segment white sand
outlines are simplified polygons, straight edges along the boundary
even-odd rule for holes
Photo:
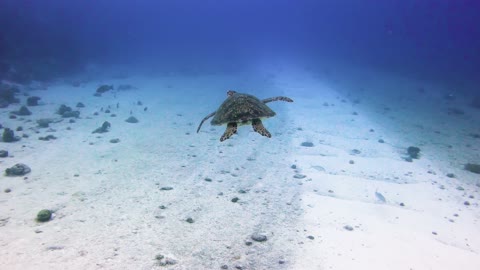
[[[48,91],[30,91],[29,95],[41,95],[44,105],[31,108],[33,115],[24,118],[34,120],[44,117],[56,117],[54,111],[63,103],[73,107],[79,100],[86,105],[76,123],[69,124],[67,120],[50,126],[57,131],[50,133],[43,129],[36,135],[33,122],[7,119],[12,107],[1,110],[2,125],[14,128],[22,124],[30,138],[14,143],[0,143],[13,157],[0,160],[2,170],[20,162],[31,166],[32,172],[25,178],[0,176],[0,219],[4,220],[0,230],[0,269],[218,269],[225,264],[232,270],[237,266],[250,269],[480,269],[480,246],[478,176],[463,170],[463,163],[478,162],[478,140],[466,136],[478,125],[479,113],[469,109],[465,116],[450,116],[443,113],[447,107],[436,87],[383,75],[381,81],[372,75],[349,80],[325,74],[315,75],[278,69],[254,79],[250,75],[141,78],[117,80],[92,81],[77,88],[61,83],[50,86]],[[272,139],[263,138],[246,127],[240,127],[238,135],[223,143],[218,141],[224,129],[205,123],[199,135],[194,132],[202,117],[214,110],[225,97],[224,91],[231,88],[265,97],[278,94],[292,96],[294,103],[270,103],[278,115],[264,122],[273,135]],[[126,83],[136,86],[138,90],[108,93],[99,98],[91,95],[101,83],[115,84]],[[422,157],[412,162],[404,161],[406,147],[411,145],[422,147]],[[45,208],[55,210],[54,220],[38,224],[34,219],[38,211]],[[269,240],[262,243],[245,244],[256,231],[266,234]],[[176,265],[158,266],[155,257],[158,253],[177,261]],[[112,125],[111,131],[103,134],[90,134],[107,119]],[[117,117],[92,114],[110,105]],[[411,89],[396,96],[381,93],[385,89]],[[432,90],[420,99],[415,91],[420,85]],[[131,112],[141,121],[137,125],[124,122]],[[59,139],[47,142],[36,139],[52,133]],[[386,203],[381,203],[375,195],[376,190],[385,196]],[[313,148],[299,146],[304,141],[313,142]],[[120,138],[120,144],[109,143],[111,138]],[[307,175],[302,179],[292,178],[297,173]],[[353,226],[353,231],[344,230],[345,225]],[[456,178],[447,178],[446,173],[454,173]],[[195,220],[192,224],[185,221],[189,216]],[[174,188],[169,191],[159,190],[167,186]],[[11,188],[13,192],[3,193],[4,188]],[[236,204],[230,201],[235,197],[240,198]],[[383,106],[388,106],[392,109],[385,113]],[[352,149],[362,152],[353,156]]]

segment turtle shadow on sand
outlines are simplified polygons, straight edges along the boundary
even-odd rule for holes
[[[211,113],[202,119],[197,129],[197,133],[199,132],[202,125],[206,120],[214,116],[210,123],[217,126],[227,124],[227,127],[220,139],[221,142],[230,138],[233,134],[237,133],[237,127],[240,125],[251,124],[254,131],[266,137],[271,138],[271,134],[263,125],[261,118],[268,118],[276,115],[276,113],[265,104],[274,101],[278,101],[293,102],[293,100],[287,97],[281,96],[273,97],[261,100],[252,95],[239,93],[230,89],[227,93],[227,98],[216,111]]]

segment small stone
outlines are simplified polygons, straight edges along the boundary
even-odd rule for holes
[[[207,177],[203,179],[208,182],[212,182],[212,179]]]
[[[250,241],[245,241],[245,245],[250,246],[254,243]]]
[[[11,191],[11,189],[9,188],[7,188],[3,191],[6,193],[10,193]]]
[[[399,204],[400,206],[404,207],[405,205],[403,202]]]
[[[156,258],[154,259],[159,261],[165,258],[165,256],[161,254],[157,254],[155,257]]]
[[[45,119],[39,119],[36,121],[38,125],[38,127],[42,128],[46,128],[50,126],[48,125],[53,122],[53,120],[48,118],[43,118]]]
[[[113,85],[102,85],[98,87],[96,91],[96,94],[100,94],[98,95],[101,96],[101,94],[106,92],[110,90],[113,90]]]
[[[289,167],[292,169],[296,169],[298,167],[294,164],[293,164]]]
[[[111,124],[107,121],[105,121],[102,125],[102,126],[96,129],[92,132],[92,134],[97,133],[103,133],[108,132],[111,127]]]
[[[61,250],[65,248],[62,246],[50,246],[46,248],[46,250],[50,251]]]
[[[164,187],[160,188],[160,190],[169,191],[169,190],[173,190],[173,187],[166,186],[168,187]]]
[[[62,118],[79,118],[80,114],[80,111],[67,111],[62,114]]]
[[[306,147],[312,147],[315,145],[311,142],[303,142],[302,141],[301,146]]]
[[[433,231],[432,232],[433,235],[437,235],[437,232]]]
[[[475,133],[473,133],[469,135],[472,136],[470,137],[477,139],[479,139],[480,138],[480,134]]]
[[[480,174],[480,164],[477,164],[469,163],[465,165],[464,168],[466,170],[473,173]]]
[[[85,106],[82,102],[78,102],[76,105],[77,108],[84,108]]]
[[[27,165],[20,163],[18,163],[13,166],[9,168],[6,169],[5,172],[7,176],[22,176],[27,174],[31,172],[31,170]]]
[[[302,174],[295,174],[293,177],[297,179],[302,179],[306,177],[306,175]]]
[[[383,139],[379,139],[378,142],[381,143],[385,143],[385,141]]]
[[[186,219],[186,222],[190,223],[194,223],[194,220],[190,217]]]
[[[263,234],[257,233],[255,233],[251,235],[251,239],[258,242],[263,242],[267,240],[267,236]]]
[[[464,191],[464,188],[461,186],[457,186],[456,189],[460,191]]]
[[[313,237],[315,236],[310,236],[312,235],[306,237],[309,239],[312,240],[316,239]]]
[[[411,146],[407,148],[407,152],[409,156],[413,159],[417,159],[419,158],[420,148],[413,146]]]
[[[239,201],[239,198],[237,197],[235,197],[231,199],[231,202],[235,203]]]
[[[283,260],[279,260],[278,263],[280,264],[284,264],[286,262]]]
[[[27,106],[38,106],[38,102],[41,98],[37,96],[30,96],[32,97],[27,98]]]
[[[227,265],[223,265],[219,268],[224,269],[228,269],[228,266]]]
[[[470,204],[470,202],[469,201],[465,201],[464,204],[464,205],[469,206]]]
[[[0,217],[0,227],[3,227],[4,226],[9,222],[10,218],[8,217]]]
[[[50,210],[44,209],[38,212],[36,220],[40,222],[45,222],[50,220],[52,215],[52,212]]]
[[[357,149],[352,149],[350,152],[350,154],[355,155],[361,154],[361,151]]]
[[[121,141],[117,138],[113,138],[115,139],[111,139],[110,142],[111,143],[118,143]]]
[[[138,123],[139,121],[138,119],[133,116],[131,116],[125,120],[126,122],[131,123]]]
[[[355,163],[354,160],[350,160],[349,163],[350,164],[354,164]]]
[[[13,130],[9,128],[5,128],[3,132],[2,137],[3,142],[15,142],[20,140],[20,138],[19,137],[14,135],[14,131]]]
[[[345,225],[343,228],[346,230],[351,231],[355,230],[354,229],[353,227],[349,225]]]
[[[21,106],[21,107],[18,111],[14,111],[11,113],[17,115],[22,116],[27,116],[32,114],[30,110],[25,106]]]
[[[8,157],[8,151],[6,150],[0,150],[0,158],[3,158]]]
[[[455,178],[455,175],[453,173],[449,173],[445,175],[450,178]]]
[[[44,137],[39,137],[39,140],[48,141],[57,139],[58,138],[53,135],[48,135]]]

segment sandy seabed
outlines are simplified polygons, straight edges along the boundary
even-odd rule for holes
[[[166,76],[153,79],[137,77],[85,82],[76,88],[67,82],[52,83],[47,90],[30,90],[22,92],[42,97],[40,106],[30,108],[32,115],[9,120],[9,112],[20,106],[0,110],[1,124],[14,129],[21,125],[24,130],[15,134],[30,136],[14,143],[0,143],[0,149],[8,150],[11,157],[0,159],[1,171],[18,163],[25,163],[33,170],[25,177],[0,176],[0,269],[221,269],[226,266],[233,269],[480,269],[479,176],[463,169],[465,162],[479,163],[479,140],[468,135],[479,132],[480,112],[467,106],[467,100],[445,101],[442,86],[377,74],[358,78],[328,79],[329,74],[314,75],[304,72],[277,70],[257,81],[247,80],[248,76]],[[294,103],[268,103],[278,115],[263,122],[273,135],[269,140],[243,125],[230,141],[218,142],[225,127],[212,127],[207,121],[198,135],[195,130],[202,117],[215,110],[225,97],[225,91],[231,88],[263,98],[284,94],[294,99]],[[67,119],[44,128],[37,128],[36,120],[42,118],[61,118],[54,113],[62,103],[74,108],[77,102],[85,103],[80,116],[73,124]],[[109,91],[99,98],[92,95],[97,87],[103,84],[130,84],[138,88],[125,91]],[[40,209],[54,210],[52,221],[40,223],[34,219]],[[406,162],[408,146],[421,147],[420,159]],[[111,122],[111,131],[101,134],[91,133],[105,121]],[[448,109],[458,105],[466,112],[462,115],[448,115]],[[265,235],[268,241],[257,242],[250,239],[254,233]],[[57,136],[56,140],[42,141],[37,138],[50,134]],[[140,123],[132,124],[124,121],[132,114]],[[302,147],[303,142],[313,142],[313,147]]]

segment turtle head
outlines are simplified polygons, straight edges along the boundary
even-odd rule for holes
[[[231,97],[232,96],[236,93],[238,93],[236,91],[232,90],[228,90],[227,93],[227,97]]]

